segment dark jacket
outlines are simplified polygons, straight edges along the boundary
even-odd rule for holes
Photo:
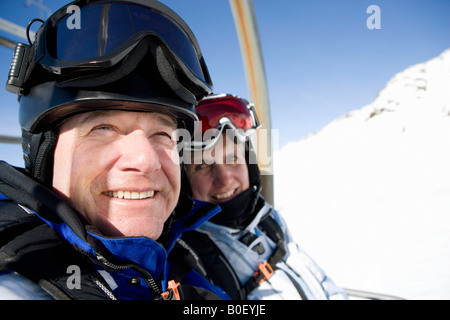
[[[13,271],[31,280],[56,299],[163,299],[162,293],[167,291],[168,282],[172,279],[182,284],[178,287],[181,298],[194,299],[229,298],[224,292],[210,283],[196,270],[195,261],[187,249],[179,244],[179,238],[183,232],[193,230],[221,210],[217,207],[209,204],[182,199],[166,225],[165,232],[158,241],[143,237],[109,238],[101,235],[91,226],[85,225],[79,215],[67,202],[20,170],[0,160],[0,275]],[[74,280],[71,265],[79,271],[81,289],[68,285]],[[172,298],[171,291],[163,297]]]

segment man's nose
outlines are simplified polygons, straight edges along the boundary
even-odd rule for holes
[[[118,168],[123,171],[134,171],[148,174],[160,169],[161,166],[158,153],[143,131],[136,130],[122,138],[121,149],[121,156],[117,163]]]

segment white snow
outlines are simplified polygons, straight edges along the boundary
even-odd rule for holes
[[[450,299],[450,48],[439,56],[424,63],[413,66],[394,76],[371,104],[350,113],[334,121],[317,133],[287,145],[275,155],[274,164],[275,205],[289,223],[294,238],[323,268],[338,285],[353,289],[365,290],[394,295],[409,299]]]

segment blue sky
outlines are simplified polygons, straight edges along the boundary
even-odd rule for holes
[[[411,65],[431,59],[450,47],[450,0],[318,0],[314,1],[292,0],[254,0],[266,70],[273,128],[279,129],[280,147],[291,141],[297,141],[308,134],[319,130],[334,119],[371,102],[394,74]],[[162,0],[186,21],[198,38],[213,80],[216,93],[226,92],[248,97],[244,71],[236,32],[228,0]],[[19,135],[17,97],[7,92],[4,88],[12,53],[11,49],[0,47],[0,134]],[[30,19],[41,16],[36,6],[24,7],[25,0],[0,0],[0,17],[25,27]],[[22,165],[20,146],[0,145],[0,157],[16,165]],[[381,11],[381,29],[368,30],[366,22],[371,15],[365,12],[370,5],[378,5]],[[44,0],[44,4],[53,11],[67,2],[62,0]],[[16,41],[24,41],[0,31],[0,35]]]

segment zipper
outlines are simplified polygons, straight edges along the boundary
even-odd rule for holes
[[[118,300],[113,293],[113,292],[98,279],[97,278],[93,278],[94,283],[96,284],[98,288],[104,292],[111,300]]]
[[[155,297],[161,296],[161,291],[151,275],[148,271],[134,264],[128,264],[120,265],[112,263],[105,258],[105,257],[100,254],[95,252],[95,256],[101,265],[106,267],[115,271],[122,271],[130,268],[130,269],[134,270],[139,273],[143,276],[144,280],[148,286],[152,291]]]

